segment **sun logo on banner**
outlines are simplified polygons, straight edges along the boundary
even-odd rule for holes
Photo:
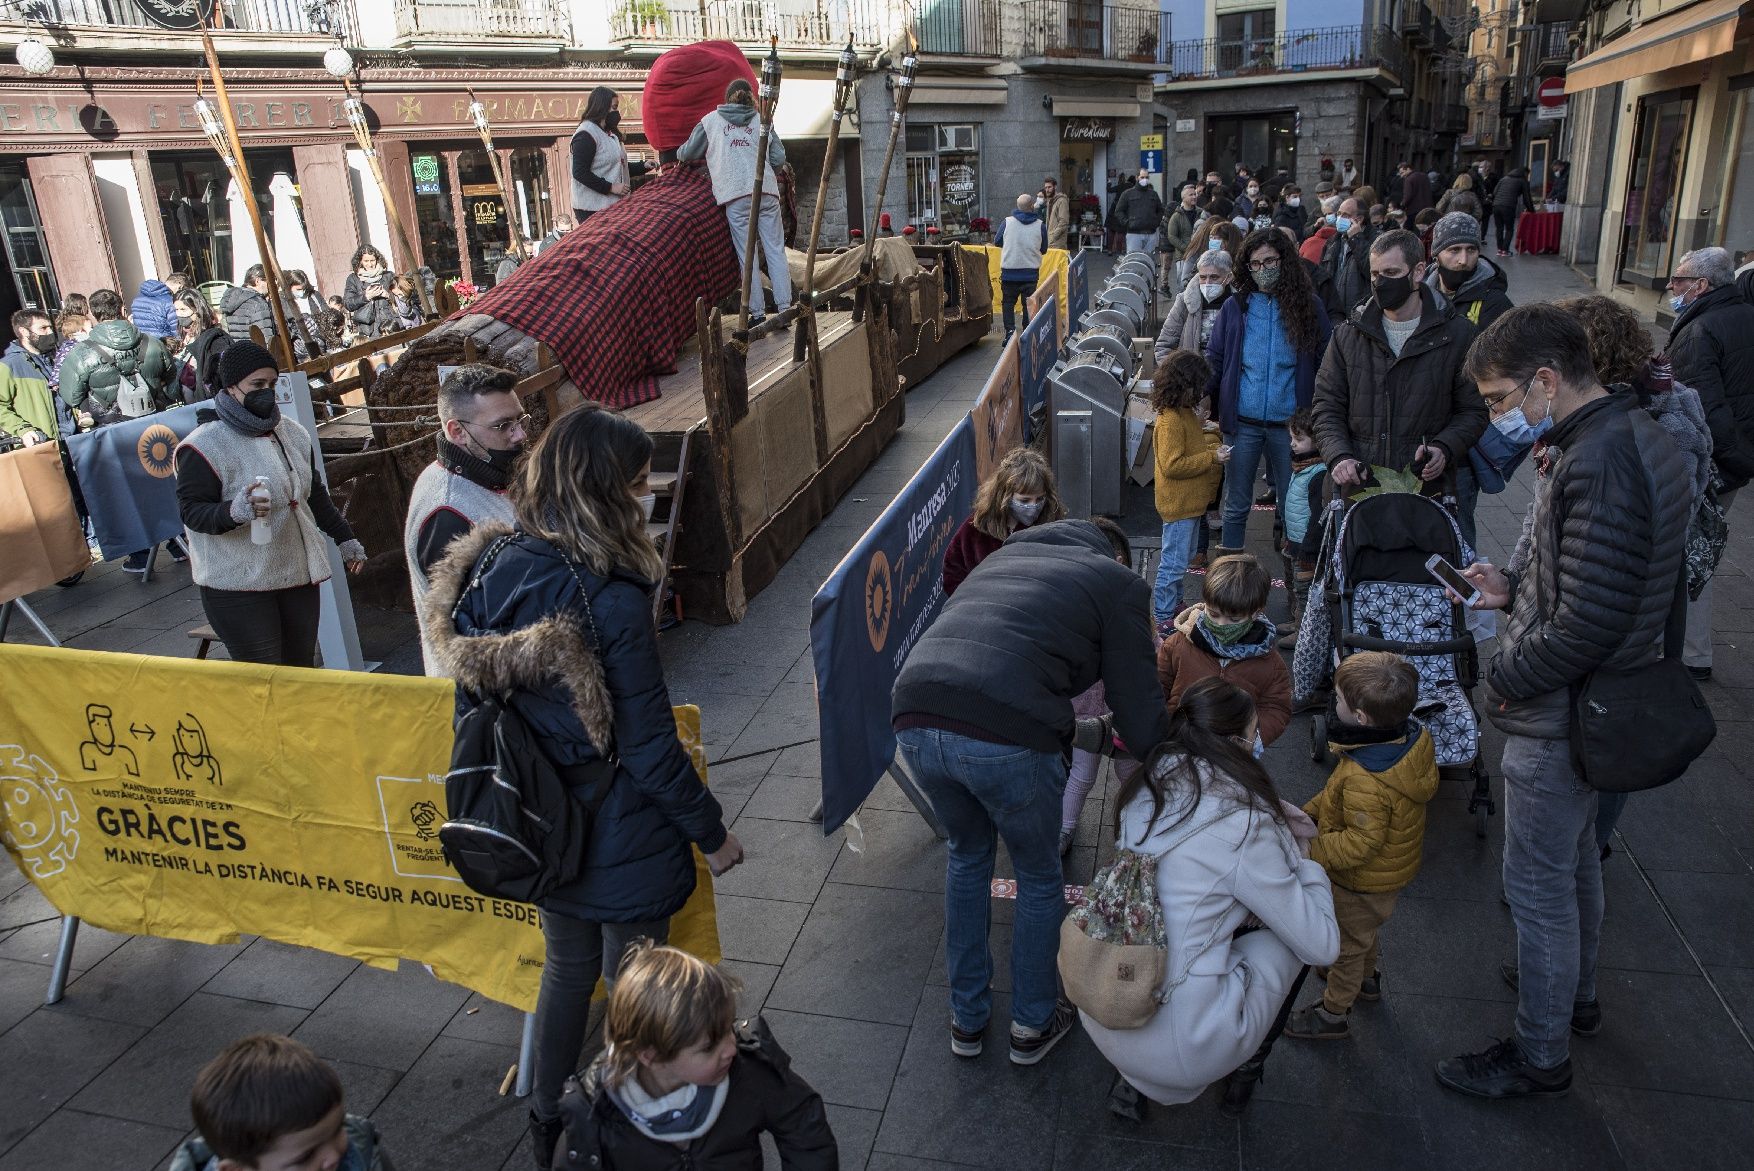
[[[153,424],[142,433],[138,442],[137,453],[143,469],[154,478],[162,479],[171,477],[174,473],[174,452],[179,441],[174,431],[163,424]]]
[[[21,858],[31,877],[39,880],[61,873],[76,856],[80,837],[74,826],[80,816],[69,792],[61,783],[54,769],[39,757],[15,745],[0,745],[0,840]]]
[[[873,554],[868,570],[865,588],[865,611],[869,638],[874,651],[881,652],[886,644],[893,602],[893,580],[889,560],[881,549]]]

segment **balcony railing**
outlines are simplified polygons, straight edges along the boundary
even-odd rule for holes
[[[1003,55],[1001,25],[1003,0],[921,0],[915,6],[917,31],[920,52],[924,54],[998,57]]]
[[[1379,68],[1399,77],[1403,69],[1402,39],[1386,26],[1362,27],[1347,26],[1285,32],[1269,38],[1207,39],[1173,42],[1166,58],[1172,80],[1192,80]]]
[[[524,38],[571,42],[571,22],[564,0],[394,0],[395,31],[399,40],[478,40],[498,38]]]
[[[352,44],[359,40],[354,0],[335,0],[331,3],[313,3],[309,0],[220,0],[214,11],[215,30],[322,36],[337,33]],[[175,32],[147,16],[147,9],[133,0],[25,0],[0,10],[0,22],[20,18],[54,27],[89,26]],[[160,4],[151,7],[157,11],[181,6]]]
[[[1551,22],[1540,27],[1534,43],[1533,57],[1537,63],[1568,61],[1572,53],[1570,38],[1576,22]]]
[[[1166,61],[1168,16],[1155,10],[1098,3],[1093,0],[1024,0],[1004,6],[1022,22],[1021,56],[1121,61],[1161,64]]]
[[[696,0],[603,0],[611,6],[611,38],[618,42],[685,44],[710,39],[765,45],[776,34],[783,48],[829,48],[843,46],[850,32],[856,45],[873,46],[885,43],[885,17],[890,6],[886,0],[714,0],[703,5]],[[920,20],[922,41],[929,25],[945,36],[953,25],[967,29],[959,10],[953,22],[948,10],[978,7],[973,0],[924,0]],[[973,27],[977,33],[987,27],[977,22]]]

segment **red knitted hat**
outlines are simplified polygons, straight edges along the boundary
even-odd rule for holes
[[[734,43],[715,39],[676,48],[661,54],[650,68],[643,92],[641,117],[646,140],[659,151],[674,150],[682,145],[700,120],[722,103],[727,85],[739,76],[756,85],[756,73]]]

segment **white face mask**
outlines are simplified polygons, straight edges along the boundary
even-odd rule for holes
[[[1201,282],[1199,287],[1205,301],[1210,302],[1218,299],[1223,293],[1225,286],[1220,282]]]
[[[636,498],[645,520],[650,523],[654,512],[656,497],[655,493],[649,493]]]
[[[1040,500],[1026,502],[1014,496],[1010,503],[1009,508],[1013,518],[1017,520],[1019,524],[1026,527],[1033,524],[1041,514],[1044,502]]]
[[[1291,196],[1286,199],[1287,206],[1294,208],[1300,206],[1301,201],[1300,196]]]
[[[1251,199],[1259,197],[1259,188],[1251,186],[1245,190],[1247,195]]]

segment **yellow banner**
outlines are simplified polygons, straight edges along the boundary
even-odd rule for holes
[[[526,1011],[533,1010],[545,955],[536,908],[476,894],[445,863],[438,843],[452,739],[453,689],[449,681],[0,644],[0,841],[56,909],[107,930],[223,944],[244,933],[323,950],[389,969],[402,957],[429,965],[437,976]],[[710,874],[696,850],[697,888],[671,926],[671,943],[716,964],[719,950]],[[678,732],[705,780],[699,709],[677,707]]]
[[[1046,289],[1059,297],[1060,337],[1066,336],[1068,298],[1067,293],[1067,271],[1070,255],[1065,248],[1051,248],[1045,253],[1038,272],[1037,290]],[[996,308],[1002,302],[1000,258],[1001,250],[997,245],[980,246],[988,255],[993,304]],[[1018,324],[1019,329],[1033,316],[1032,312]]]

